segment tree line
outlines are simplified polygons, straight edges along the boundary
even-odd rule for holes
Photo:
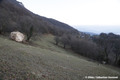
[[[90,35],[83,33],[78,34],[80,35],[72,34],[64,34],[61,36],[55,36],[54,41],[55,39],[55,44],[58,45],[62,45],[64,49],[65,48],[69,48],[73,50],[75,52],[81,55],[92,59],[100,62],[101,63],[106,62],[104,63],[113,65],[117,66],[120,66],[120,35],[117,35],[112,33],[106,34],[107,33],[102,33],[99,35],[90,36]]]

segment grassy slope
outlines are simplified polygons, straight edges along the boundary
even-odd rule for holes
[[[89,75],[94,76],[94,75],[101,76],[120,76],[120,70],[113,67],[114,69],[115,70],[100,64],[99,66],[97,63],[88,61],[84,58],[80,56],[74,55],[73,55],[74,53],[70,51],[64,50],[64,49],[53,44],[53,36],[49,35],[44,35],[46,36],[40,37],[42,38],[38,41],[33,42],[37,44],[37,45],[32,46],[19,43],[12,41],[3,37],[0,37],[0,80],[3,79],[3,80],[7,79],[28,80],[26,79],[31,80],[84,80],[84,77]]]

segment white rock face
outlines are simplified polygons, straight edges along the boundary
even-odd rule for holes
[[[15,31],[10,33],[10,37],[13,41],[14,40],[18,42],[21,42],[25,40],[25,35],[22,33],[18,31]]]

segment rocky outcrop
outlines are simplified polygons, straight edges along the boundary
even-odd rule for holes
[[[19,42],[23,42],[25,39],[25,35],[22,33],[18,31],[15,31],[10,33],[10,37],[11,39],[16,41]]]

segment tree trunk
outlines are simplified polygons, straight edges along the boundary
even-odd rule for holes
[[[105,48],[105,59],[107,65],[109,60],[108,57],[107,48]]]
[[[58,42],[56,42],[56,45],[58,45]]]
[[[66,44],[65,43],[63,48],[65,49],[66,48]]]
[[[118,63],[119,54],[116,53],[115,60],[114,64],[117,65]]]

